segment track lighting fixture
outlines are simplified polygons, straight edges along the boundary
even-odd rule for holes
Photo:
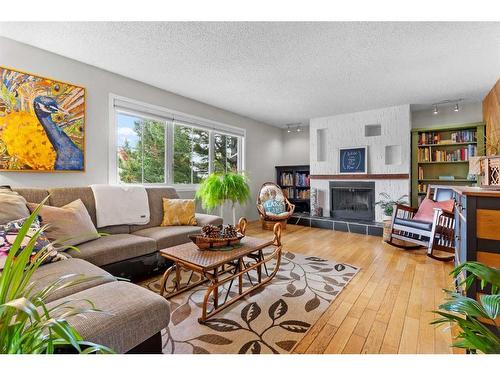
[[[454,112],[458,112],[459,110],[459,105],[460,104],[456,103],[453,110]]]
[[[439,113],[438,107],[435,103],[433,106],[433,114],[436,115]]]

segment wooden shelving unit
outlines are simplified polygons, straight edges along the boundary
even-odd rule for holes
[[[276,166],[276,182],[283,190],[287,196],[290,202],[296,205],[296,212],[310,212],[310,169],[309,165],[296,165],[294,166]]]
[[[467,160],[434,160],[433,157],[438,151],[446,157],[461,149],[475,150],[477,156],[481,156],[485,154],[485,124],[481,122],[457,125],[445,125],[435,127],[412,129],[412,162],[411,185],[411,202],[413,207],[418,206],[419,202],[425,195],[425,189],[429,184],[452,185],[471,185],[477,181],[468,179],[469,163],[467,154]],[[452,134],[459,132],[475,132],[475,139],[464,141],[458,141],[452,142]],[[433,132],[437,139],[431,139],[430,142],[422,143],[422,134],[428,134]],[[429,159],[419,159],[419,155],[425,153],[424,149],[428,149]],[[454,180],[440,179],[439,176],[454,176]],[[423,174],[423,178],[419,174],[419,169]]]

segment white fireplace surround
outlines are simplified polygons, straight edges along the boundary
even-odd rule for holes
[[[352,181],[375,181],[375,199],[378,200],[380,192],[387,192],[394,200],[404,195],[409,195],[410,189],[410,179],[390,178],[390,174],[410,174],[411,168],[411,122],[409,105],[402,105],[393,107],[347,114],[311,119],[310,124],[310,157],[311,175],[339,175],[339,149],[347,147],[367,146],[368,160],[368,174],[387,174],[389,178],[379,179],[369,179],[359,176],[353,177]],[[329,217],[330,211],[329,181],[334,181],[338,179],[313,179],[311,181],[311,188],[318,190],[318,196],[319,206],[323,208],[323,216]],[[382,210],[377,206],[375,213],[375,221],[382,221],[384,217]]]

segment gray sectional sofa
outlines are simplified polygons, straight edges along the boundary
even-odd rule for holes
[[[163,216],[163,205],[162,198],[180,198],[173,187],[147,187],[151,221],[145,225],[125,225],[97,228],[99,232],[107,234],[97,239],[78,245],[79,251],[70,250],[71,259],[45,265],[39,268],[33,277],[39,289],[63,275],[74,274],[99,277],[63,290],[51,296],[48,306],[54,306],[64,300],[91,300],[101,310],[107,313],[90,313],[86,319],[71,317],[70,322],[81,334],[87,340],[108,346],[118,353],[161,353],[161,338],[160,331],[168,325],[170,313],[168,302],[162,297],[130,282],[116,280],[113,276],[125,277],[132,280],[162,270],[167,264],[159,255],[158,250],[190,241],[188,235],[198,233],[201,226],[207,224],[222,225],[222,218],[212,215],[196,214],[198,226],[182,226],[160,227]],[[47,189],[31,188],[13,188],[29,202],[39,203],[48,196],[47,204],[54,206],[62,206],[81,198],[96,226],[95,201],[90,187],[72,187]]]

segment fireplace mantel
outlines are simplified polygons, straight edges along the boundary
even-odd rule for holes
[[[310,175],[310,179],[325,180],[376,180],[405,179],[409,179],[411,175],[407,174],[340,174],[326,175],[320,174],[322,175]]]

